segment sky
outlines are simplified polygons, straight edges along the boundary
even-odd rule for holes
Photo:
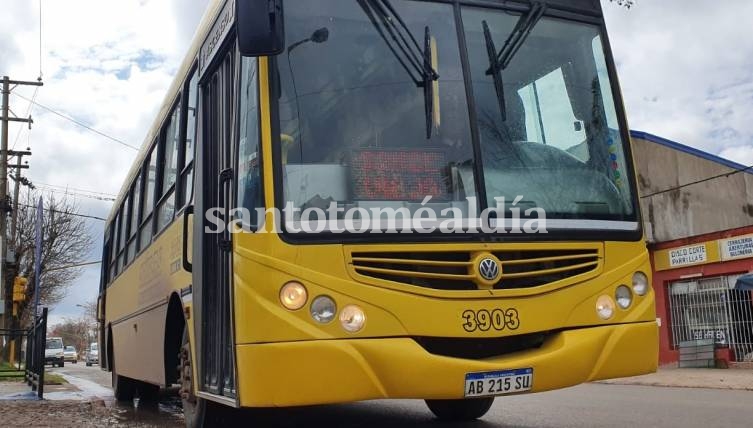
[[[636,5],[629,10],[602,0],[630,126],[748,165],[753,163],[753,96],[753,29],[738,17],[753,16],[753,2],[746,0],[724,0],[724,6],[705,0],[636,0]],[[185,54],[208,0],[41,0],[42,14],[41,72],[45,85],[36,94],[36,101],[129,145],[140,146]],[[33,150],[27,177],[40,186],[57,185],[56,196],[74,199],[83,214],[107,217],[112,203],[91,198],[117,194],[137,152],[37,107],[31,110],[35,123],[31,131],[11,125],[10,147]],[[2,0],[3,12],[0,16],[0,74],[19,80],[34,80],[40,75],[40,0]],[[99,282],[99,267],[91,267],[69,289],[66,298],[52,309],[50,323],[81,315],[83,310],[75,305],[95,299]],[[99,260],[104,222],[89,220],[90,231],[96,243],[89,260]],[[22,97],[11,96],[11,106],[16,115],[25,116],[30,106]],[[30,99],[36,91],[22,86],[13,92]]]

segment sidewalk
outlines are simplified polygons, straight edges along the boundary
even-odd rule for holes
[[[38,400],[37,393],[32,391],[30,386],[25,383],[22,379],[17,381],[4,381],[0,382],[0,401],[17,400]],[[82,389],[71,383],[60,385],[45,385],[44,390],[44,398],[48,400],[81,400],[85,398],[91,398],[80,393]]]
[[[36,427],[77,428],[100,427],[117,425],[125,427],[130,426],[146,426],[140,424],[132,425],[125,423],[119,418],[118,413],[111,408],[106,407],[104,401],[81,395],[81,388],[71,384],[45,386],[45,400],[39,400],[36,393],[23,381],[2,381],[0,385],[0,427]]]
[[[31,389],[23,380],[13,381],[6,381],[8,380],[0,382],[0,400],[29,399],[35,399],[36,395],[31,393]]]
[[[597,382],[607,384],[653,386],[724,389],[753,391],[753,370],[735,369],[708,369],[661,367],[657,373],[633,377],[607,380]]]

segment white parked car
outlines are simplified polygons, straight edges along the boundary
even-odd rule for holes
[[[92,366],[93,363],[99,364],[98,343],[90,343],[88,350],[86,354],[86,366]]]
[[[64,346],[62,338],[58,337],[51,337],[46,339],[45,358],[45,364],[50,364],[54,367],[56,365],[63,367],[65,362],[64,350]]]

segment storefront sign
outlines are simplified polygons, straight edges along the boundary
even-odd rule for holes
[[[716,344],[722,344],[722,345],[727,343],[727,335],[726,329],[719,328],[715,329],[691,329],[693,339],[698,340],[709,339],[713,339]]]
[[[677,267],[696,264],[705,263],[708,258],[705,244],[696,245],[669,250],[669,261],[671,267]]]
[[[753,257],[753,235],[746,235],[727,239],[720,240],[720,246],[721,256],[723,260],[730,260],[742,258]]]
[[[724,239],[708,241],[692,245],[654,251],[653,255],[656,270],[659,271],[731,260],[747,258],[753,258],[753,234],[742,235]]]
[[[659,271],[711,263],[720,261],[719,250],[719,246],[717,241],[710,241],[702,243],[686,246],[654,251],[654,261],[656,270]]]

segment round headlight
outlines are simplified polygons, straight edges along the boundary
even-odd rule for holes
[[[602,295],[597,299],[596,306],[596,311],[598,315],[601,319],[606,320],[610,319],[614,314],[615,308],[615,304],[612,298],[606,295]]]
[[[644,296],[648,291],[648,279],[646,275],[642,272],[637,272],[633,275],[632,282],[633,290],[636,294],[640,296]]]
[[[310,312],[313,319],[320,323],[325,324],[331,322],[335,317],[337,310],[334,300],[327,296],[317,296],[312,302],[310,308]]]
[[[307,301],[307,292],[305,287],[301,284],[297,282],[288,282],[281,288],[279,296],[281,303],[284,307],[290,310],[297,310],[303,307]]]
[[[361,330],[365,324],[366,318],[364,311],[359,307],[355,305],[347,305],[340,313],[339,319],[343,328],[350,333],[355,333]]]
[[[621,285],[617,287],[615,294],[615,299],[619,307],[623,309],[627,309],[632,303],[632,294],[631,289],[624,285]]]

